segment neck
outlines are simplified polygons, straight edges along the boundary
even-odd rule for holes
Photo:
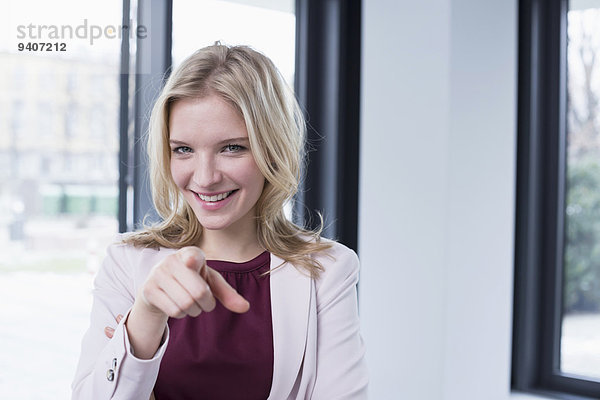
[[[204,229],[200,241],[199,246],[205,254],[207,259],[228,261],[237,262],[243,262],[251,260],[263,252],[264,248],[259,243],[255,228],[254,230],[245,232],[233,232],[226,230],[212,230]]]

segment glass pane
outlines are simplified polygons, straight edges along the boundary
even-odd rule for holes
[[[66,0],[27,2],[0,0],[3,34],[0,43],[0,301],[0,342],[3,346],[0,361],[0,394],[6,399],[70,399],[70,387],[79,354],[79,343],[88,324],[93,275],[103,257],[104,250],[117,231],[119,81],[121,1],[92,2]]]
[[[278,68],[290,86],[294,87],[295,55],[295,0],[239,0],[235,1],[207,0],[179,0],[173,3],[173,39],[172,50],[173,66],[176,66],[198,49],[212,44],[217,41],[227,45],[248,45],[268,56]],[[288,203],[285,208],[287,217],[291,218],[292,205]]]
[[[561,368],[562,372],[600,379],[600,0],[572,0],[569,7],[568,18],[568,82],[567,169],[565,268],[561,349]]]
[[[174,66],[178,65],[182,60],[198,49],[212,44],[216,41],[230,45],[249,45],[271,58],[288,82],[293,85],[295,54],[295,0],[268,1],[264,0],[244,0],[232,1],[210,0],[177,0],[173,6],[173,42],[172,53]]]

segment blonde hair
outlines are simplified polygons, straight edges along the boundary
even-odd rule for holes
[[[256,205],[257,233],[260,244],[271,253],[316,277],[322,269],[322,265],[311,256],[315,253],[325,250],[332,245],[320,239],[321,229],[311,231],[298,227],[285,217],[283,205],[297,193],[304,155],[305,121],[294,95],[270,59],[247,46],[228,46],[216,44],[199,50],[186,59],[171,75],[155,103],[151,115],[147,149],[150,163],[150,175],[153,203],[162,221],[126,237],[125,242],[138,246],[178,248],[198,244],[202,233],[202,227],[190,206],[178,190],[170,172],[169,119],[170,109],[175,102],[182,99],[201,98],[214,94],[229,102],[242,116],[246,124],[251,150],[257,165],[265,178],[265,187]]]

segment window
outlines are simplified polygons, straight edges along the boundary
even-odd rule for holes
[[[293,0],[267,3],[258,0],[254,1],[242,1],[204,0],[205,1],[182,0],[173,3],[173,41],[172,54],[174,66],[180,64],[183,59],[199,48],[212,44],[217,40],[230,45],[242,44],[251,46],[270,57],[289,83],[293,85],[295,57],[295,5]],[[255,26],[268,26],[270,29],[256,29]]]
[[[515,293],[512,387],[519,390],[548,392],[598,398],[600,393],[600,160],[600,45],[600,1],[567,0],[522,0],[520,4],[519,41],[519,102]]]
[[[119,76],[120,40],[99,39],[90,45],[90,31],[85,31],[84,25],[121,25],[121,0],[113,0],[100,3],[60,0],[52,2],[19,2],[2,0],[1,4],[8,40],[0,42],[0,84],[2,112],[0,118],[0,239],[0,319],[6,322],[0,325],[0,340],[2,344],[0,391],[3,398],[53,399],[70,397],[70,387],[79,354],[79,344],[89,321],[92,279],[106,247],[117,231],[117,179]],[[65,42],[67,51],[18,51],[18,43]],[[56,26],[60,35],[62,26],[79,27],[79,36],[87,35],[87,39],[79,37],[48,38],[49,27],[39,32],[37,26]],[[90,163],[93,158],[103,163],[94,176]],[[19,38],[18,26],[24,26],[25,37]],[[98,140],[88,140],[94,133],[101,136]],[[94,126],[103,126],[102,131],[94,131]]]
[[[569,4],[568,16],[567,81],[567,123],[565,235],[562,332],[561,339],[561,370],[567,373],[600,380],[600,1],[572,0]]]

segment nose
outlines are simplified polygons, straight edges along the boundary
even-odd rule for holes
[[[204,189],[209,189],[219,183],[222,179],[222,174],[218,165],[218,162],[214,156],[199,153],[192,178],[195,184]]]

